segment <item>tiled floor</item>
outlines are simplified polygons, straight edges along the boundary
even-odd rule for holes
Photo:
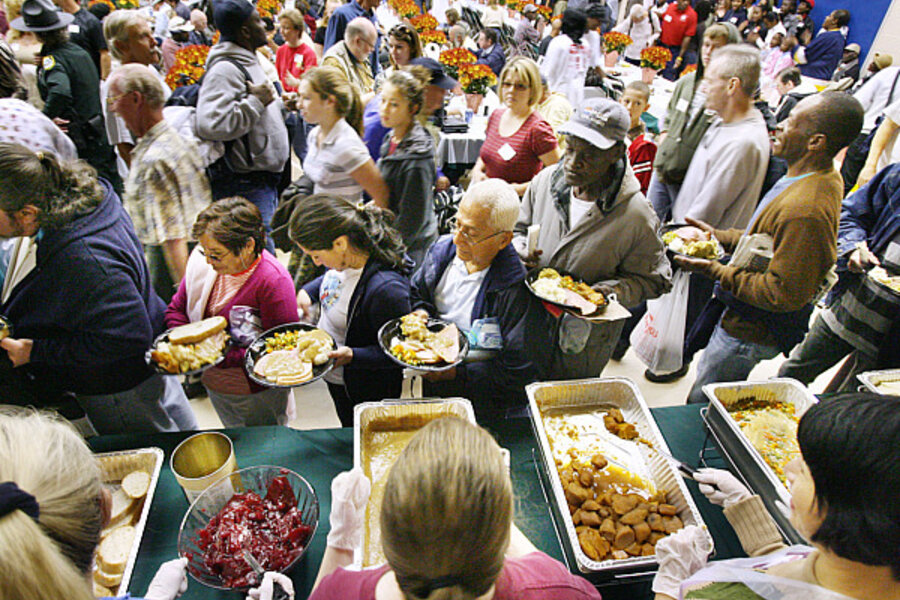
[[[696,359],[688,374],[680,380],[669,384],[655,384],[648,381],[643,377],[645,367],[630,349],[621,362],[611,361],[604,371],[602,376],[611,377],[616,376],[629,378],[637,384],[645,400],[650,407],[670,406],[683,404],[694,379]],[[296,429],[313,429],[339,427],[339,422],[326,386],[321,380],[310,385],[294,389],[297,416],[289,425]],[[204,398],[190,401],[202,428],[220,428],[221,424],[208,399]],[[774,377],[784,357],[780,356],[772,360],[760,363],[750,376],[750,380],[759,380]],[[836,371],[836,367],[822,375],[810,386],[813,392],[821,392]]]

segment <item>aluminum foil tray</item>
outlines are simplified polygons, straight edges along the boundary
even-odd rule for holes
[[[390,467],[412,434],[433,419],[451,415],[466,419],[475,424],[474,411],[470,401],[460,398],[429,400],[392,400],[357,404],[354,408],[354,466],[361,468],[372,483],[372,492],[366,510],[366,516],[361,545],[354,552],[354,566],[362,568],[376,566],[384,562],[378,525],[384,482]],[[369,446],[372,435],[397,437],[388,456],[376,454]]]
[[[120,584],[114,592],[119,596],[124,596],[129,586],[154,495],[158,482],[162,465],[164,461],[164,453],[160,448],[153,447],[102,453],[95,455],[100,465],[103,475],[103,481],[107,484],[118,484],[125,476],[134,471],[146,471],[151,477],[149,486],[137,519],[134,523],[135,535],[128,557]]]
[[[900,396],[900,369],[869,371],[857,375],[857,377],[867,390],[872,392],[884,395]],[[889,382],[894,389],[888,390],[881,386]]]
[[[554,515],[580,571],[587,573],[599,573],[614,576],[618,574],[653,571],[657,566],[656,556],[643,556],[617,560],[594,561],[585,554],[578,540],[565,497],[544,422],[545,415],[583,415],[593,410],[615,407],[621,410],[626,421],[634,424],[640,435],[654,446],[668,453],[668,447],[636,385],[627,378],[613,377],[559,382],[535,383],[526,386],[530,413],[541,452],[542,461],[550,482],[555,508]],[[669,502],[677,508],[679,516],[686,525],[706,526],[683,480],[671,463],[642,444],[615,439],[608,440],[642,477],[649,480],[656,488],[667,492]],[[596,418],[598,433],[605,435],[606,431],[601,418]],[[713,537],[707,532],[709,547],[713,548]]]

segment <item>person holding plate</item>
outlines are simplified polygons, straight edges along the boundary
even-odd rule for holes
[[[411,264],[399,233],[389,225],[393,215],[371,203],[365,205],[327,194],[315,194],[298,203],[290,219],[289,237],[317,266],[323,265],[328,269],[325,274],[306,284],[297,295],[297,304],[306,316],[314,302],[319,305],[318,327],[331,335],[339,347],[328,355],[335,360],[335,368],[324,376],[343,427],[353,426],[353,406],[361,402],[400,397],[403,378],[402,368],[396,365],[379,346],[377,336],[382,325],[411,312],[408,273]]]
[[[623,106],[609,98],[585,100],[559,132],[567,135],[565,157],[560,163],[539,173],[532,181],[522,201],[513,244],[527,266],[564,270],[606,296],[615,293],[623,306],[634,306],[642,301],[660,296],[671,288],[671,269],[662,243],[657,234],[658,220],[640,190],[640,185],[627,161],[625,139],[630,126],[630,116]],[[624,321],[588,321],[565,312],[552,314],[536,299],[529,305],[527,349],[541,379],[572,379],[600,376],[619,337]],[[535,250],[530,248],[528,231],[533,224],[540,224]]]
[[[413,309],[452,323],[468,334],[473,356],[480,349],[481,360],[467,361],[448,370],[424,373],[424,396],[464,397],[472,401],[479,419],[505,415],[507,409],[524,406],[526,402],[524,386],[535,379],[535,372],[525,353],[525,306],[521,284],[526,272],[512,245],[513,231],[519,212],[519,198],[511,185],[499,179],[488,179],[471,186],[462,200],[453,223],[453,234],[440,237],[429,249],[421,268],[417,270],[411,281]]]
[[[232,345],[224,361],[202,373],[202,382],[224,427],[238,427],[258,425],[286,425],[289,420],[290,389],[274,388],[267,389],[251,381],[244,369],[245,348],[253,341],[253,336],[246,334],[249,322],[254,323],[257,335],[280,324],[299,322],[292,280],[286,269],[265,248],[265,229],[259,209],[243,197],[232,197],[218,200],[200,212],[191,232],[199,244],[189,256],[185,275],[165,314],[167,326],[173,327],[220,315],[228,321]]]

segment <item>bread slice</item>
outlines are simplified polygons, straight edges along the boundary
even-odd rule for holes
[[[134,471],[125,476],[122,481],[122,489],[127,496],[134,499],[138,499],[143,497],[147,494],[150,484],[150,475],[144,471]]]
[[[93,575],[94,583],[107,588],[113,588],[117,586],[121,583],[123,577],[123,573],[108,573],[98,566],[96,566]]]
[[[105,598],[114,596],[113,592],[108,588],[102,585],[95,580],[93,583],[93,593],[96,598]]]
[[[112,505],[110,515],[110,521],[106,527],[112,528],[130,519],[134,511],[137,501],[126,494],[122,488],[116,488],[112,493]]]
[[[169,334],[169,342],[173,344],[178,344],[183,345],[196,343],[213,335],[224,330],[227,326],[227,320],[223,317],[217,316],[177,327],[171,330]]]
[[[131,526],[124,526],[114,530],[102,540],[98,548],[97,560],[98,566],[101,570],[111,575],[120,574],[124,571],[135,535],[135,529]]]

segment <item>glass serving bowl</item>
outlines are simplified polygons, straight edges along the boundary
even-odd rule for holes
[[[266,570],[274,570],[284,573],[288,572],[305,554],[316,531],[319,519],[319,503],[314,489],[302,476],[286,468],[275,466],[264,465],[243,468],[224,478],[208,488],[193,502],[183,518],[179,531],[177,547],[179,556],[188,558],[187,570],[195,580],[209,587],[225,590],[244,590],[259,584],[249,565],[243,558],[242,549],[250,550]],[[213,561],[212,567],[207,563],[200,531],[205,529],[210,522],[231,500],[235,494],[253,492],[265,499],[271,483],[277,476],[285,478],[295,499],[302,526],[288,526],[287,537],[294,536],[298,539],[302,538],[302,549],[290,551],[287,563],[277,569],[273,569],[266,554],[260,551],[260,542],[266,537],[278,536],[270,528],[250,536],[235,534],[224,538],[222,551],[226,562]],[[249,573],[244,583],[229,585],[224,579],[240,578],[242,572]],[[280,537],[285,537],[285,532],[280,532]]]

